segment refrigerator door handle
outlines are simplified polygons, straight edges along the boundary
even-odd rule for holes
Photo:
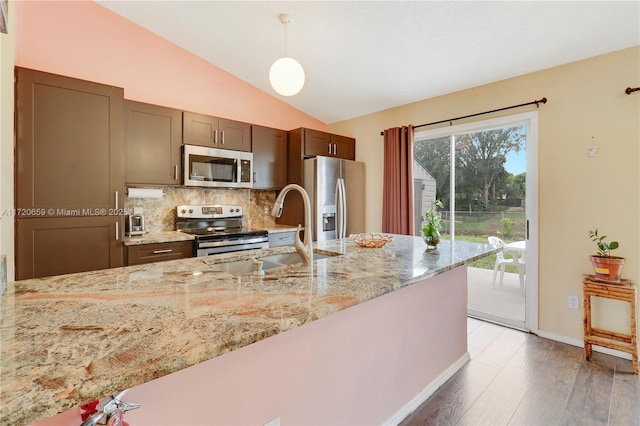
[[[342,209],[341,205],[342,201],[342,197],[340,196],[340,192],[342,189],[340,186],[340,179],[336,179],[336,238],[343,238],[339,235],[342,233],[342,228],[340,225],[340,214],[342,213]]]
[[[346,189],[343,178],[338,179],[339,194],[339,202],[338,206],[339,216],[338,238],[346,238],[347,218],[346,192]]]
[[[346,232],[347,234],[347,220],[348,210],[347,199],[346,188],[344,179],[341,179],[342,181],[343,206],[343,212],[344,210],[343,218],[343,222],[344,230],[343,234],[345,238],[347,237]]]
[[[336,234],[336,238],[341,238],[341,216],[342,218],[341,205],[342,199],[341,194],[341,190],[340,179],[336,179],[335,199],[335,203],[336,209],[335,213],[336,215],[335,222]]]

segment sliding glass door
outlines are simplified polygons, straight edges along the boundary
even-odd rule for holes
[[[439,129],[416,130],[414,136],[414,182],[416,235],[420,235],[422,215],[437,199],[443,202],[443,239],[449,239],[493,244],[500,248],[499,252],[470,264],[468,269],[469,315],[524,329],[535,328],[537,299],[535,276],[531,272],[536,261],[532,248],[537,246],[535,230],[535,182],[535,163],[531,153],[535,151],[537,127],[537,113],[528,113]]]

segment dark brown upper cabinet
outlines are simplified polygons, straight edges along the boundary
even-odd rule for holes
[[[330,136],[332,136],[328,133],[310,129],[300,129],[301,142],[304,147],[304,157],[325,156],[332,156],[332,150]]]
[[[329,133],[311,129],[297,129],[293,131],[295,136],[295,140],[299,139],[303,147],[304,157],[315,157],[319,155],[326,157],[332,157],[343,158],[347,160],[356,160],[356,139],[345,136],[336,135]]]
[[[332,145],[333,154],[332,156],[344,159],[355,160],[355,138],[348,137],[339,135],[331,134],[330,141],[331,147]]]
[[[306,128],[298,128],[288,132],[287,165],[287,183],[295,183],[304,186],[304,159],[317,156],[335,157],[350,160],[355,160],[355,139]],[[279,224],[296,224],[303,223],[303,215],[304,207],[302,198],[298,193],[294,192],[287,196],[286,203],[287,207],[283,210],[281,217],[275,220]]]
[[[160,184],[175,185],[181,183],[182,111],[170,108],[138,102],[125,100],[125,182],[132,184]]]
[[[355,139],[350,137],[342,136],[305,128],[298,128],[288,132],[288,183],[295,183],[302,184],[303,162],[304,159],[316,156],[322,156],[335,157],[350,160],[355,160]]]
[[[254,166],[254,188],[259,189],[282,189],[287,183],[287,131],[276,129],[256,125],[252,125],[252,147]]]
[[[304,157],[324,156],[341,158],[351,160],[355,160],[355,139],[349,137],[327,133],[311,129],[302,129],[293,130],[296,140],[299,139],[303,145],[303,149]]]
[[[22,68],[16,68],[16,110],[15,195],[16,207],[20,209],[44,209],[48,216],[59,216],[57,209],[79,210],[81,214],[84,209],[107,209],[122,208],[124,183],[123,128],[123,89],[68,77]],[[28,218],[34,216],[26,210]]]
[[[58,75],[17,67],[16,80],[15,205],[18,213],[16,220],[16,264],[17,278],[21,279],[121,266],[123,262],[122,237],[124,233],[123,201],[124,181],[123,123],[123,89]]]
[[[242,151],[251,152],[251,125],[247,123],[190,112],[185,111],[183,114],[183,144],[187,144]]]

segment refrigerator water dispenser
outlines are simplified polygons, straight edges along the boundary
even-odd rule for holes
[[[336,227],[335,226],[335,213],[323,213],[322,218],[322,230],[325,231],[335,231]]]

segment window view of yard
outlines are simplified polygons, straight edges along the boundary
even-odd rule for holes
[[[439,199],[443,204],[441,238],[450,239],[452,218],[454,222],[453,231],[457,240],[488,243],[488,236],[498,237],[506,243],[524,240],[526,231],[525,205],[526,185],[525,149],[526,145],[526,126],[522,125],[415,141],[414,146],[414,194],[416,235],[421,235],[422,215]],[[469,265],[493,270],[497,255],[491,255]],[[451,193],[455,195],[455,211],[451,212]],[[454,191],[451,190],[451,174],[454,170]],[[505,272],[516,272],[516,267],[508,266]],[[451,156],[452,150],[454,157],[452,162]]]
[[[468,264],[467,272],[468,294],[467,310],[470,316],[526,328],[526,243],[527,231],[526,202],[527,178],[526,155],[528,124],[499,125],[509,120],[487,120],[474,129],[464,125],[414,132],[414,221],[415,235],[430,234],[425,240],[433,241],[433,219],[426,223],[425,216],[431,218],[434,205],[441,214],[439,236],[441,240],[451,239],[486,244],[504,244],[505,248],[501,251]]]
[[[517,241],[525,239],[526,226],[525,213],[523,208],[515,207],[511,207],[499,212],[478,212],[474,213],[462,212],[456,212],[455,218],[456,222],[455,224],[456,240],[475,242],[482,243],[488,243],[488,236],[496,236],[501,239],[506,243]],[[493,269],[496,259],[496,255],[494,254],[470,263],[469,266],[487,269]],[[514,273],[518,272],[516,266],[507,266],[505,271]],[[443,212],[443,224],[448,225],[448,212]],[[450,239],[450,234],[446,232],[442,234],[443,239]]]

